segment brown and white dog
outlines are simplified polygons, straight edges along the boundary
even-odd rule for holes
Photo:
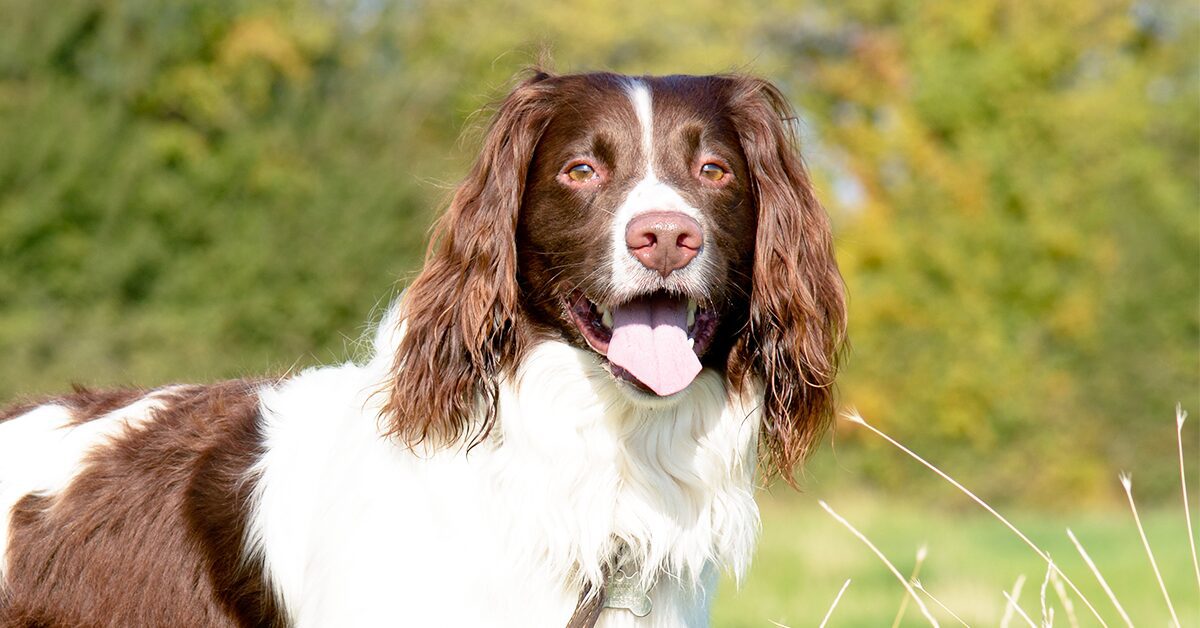
[[[316,369],[283,379],[112,392],[83,391],[0,412],[0,626],[563,626],[585,607],[599,626],[705,626],[719,571],[746,572],[759,526],[753,496],[757,464],[788,479],[832,415],[832,386],[844,325],[843,287],[833,256],[830,230],[794,144],[787,101],[768,82],[740,76],[630,77],[605,73],[553,76],[537,72],[503,100],[474,167],[437,225],[424,269],[379,325],[370,361]]]

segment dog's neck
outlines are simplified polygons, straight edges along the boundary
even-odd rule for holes
[[[533,349],[515,376],[501,387],[499,422],[487,458],[499,499],[521,499],[523,520],[511,529],[525,540],[517,545],[540,550],[525,556],[567,578],[573,571],[596,584],[605,561],[614,554],[614,544],[622,541],[647,584],[663,573],[697,582],[709,565],[719,565],[740,576],[748,564],[758,528],[757,510],[752,497],[758,419],[752,405],[730,401],[720,374],[707,370],[673,404],[650,408],[631,401],[590,353],[551,341]]]

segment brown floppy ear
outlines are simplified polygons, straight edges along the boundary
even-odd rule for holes
[[[466,435],[472,445],[486,436],[494,419],[499,378],[515,366],[523,346],[516,322],[519,316],[515,232],[529,164],[550,115],[548,74],[539,72],[515,88],[503,101],[488,130],[481,153],[464,182],[455,191],[451,203],[435,224],[423,270],[403,294],[400,319],[403,330],[393,364],[384,415],[391,421],[389,432],[411,445],[428,440],[437,445],[451,444]]]
[[[828,216],[817,202],[790,123],[795,117],[786,99],[775,87],[762,80],[734,76],[732,80],[731,112],[747,162],[751,189],[757,205],[758,219],[748,328],[732,350],[729,369],[731,381],[740,388],[751,374],[761,379],[764,395],[761,447],[766,455],[768,476],[778,473],[792,485],[794,471],[829,424],[834,412],[834,382],[846,325],[844,285],[835,260]]]

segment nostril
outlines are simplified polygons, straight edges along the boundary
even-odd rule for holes
[[[702,244],[702,238],[698,230],[694,231],[687,230],[680,233],[677,239],[677,246],[694,250],[698,250]]]

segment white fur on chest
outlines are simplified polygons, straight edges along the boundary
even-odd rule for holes
[[[747,567],[757,533],[758,517],[752,496],[758,416],[746,405],[728,403],[720,375],[704,371],[675,405],[658,409],[634,406],[616,387],[591,354],[557,343],[544,343],[527,356],[517,377],[502,386],[498,422],[489,440],[467,452],[460,448],[417,455],[380,436],[373,393],[381,379],[380,363],[308,372],[263,395],[267,452],[256,468],[260,475],[250,540],[266,559],[268,574],[297,626],[564,626],[573,610],[583,577],[596,578],[619,538],[650,581],[654,610],[641,621],[626,611],[606,610],[599,626],[705,626],[718,570],[728,569],[740,575]]]

